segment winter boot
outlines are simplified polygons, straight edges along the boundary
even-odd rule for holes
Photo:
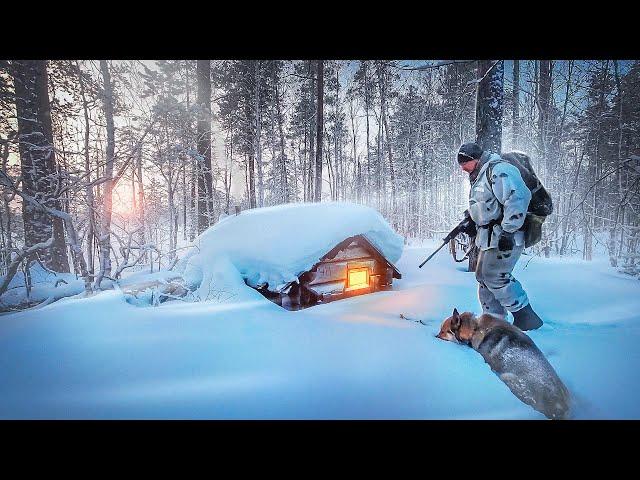
[[[531,305],[527,303],[527,306],[517,311],[512,313],[514,317],[514,321],[513,325],[519,328],[523,331],[532,330],[536,329],[542,326],[543,322],[540,318],[532,309]]]

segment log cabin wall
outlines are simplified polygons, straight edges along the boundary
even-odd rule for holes
[[[291,310],[296,310],[317,304],[361,294],[371,293],[391,286],[394,277],[401,278],[400,272],[381,255],[379,251],[360,235],[344,240],[328,253],[315,265],[309,271],[302,273],[299,277],[299,283],[293,283],[281,293],[274,293],[259,289],[266,297],[285,308]],[[360,273],[366,270],[367,276],[357,275],[359,281],[366,279],[365,284],[349,285],[349,270]]]
[[[312,268],[301,282],[302,287],[311,291],[316,300],[329,301],[356,295],[371,293],[392,284],[393,269],[388,268],[387,262],[360,237],[355,237],[346,247],[338,251],[332,258],[330,254]],[[349,271],[359,272],[366,271],[366,287],[361,284],[354,286],[349,283]]]

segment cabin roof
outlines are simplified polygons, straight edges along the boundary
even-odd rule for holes
[[[304,272],[300,272],[300,277],[310,271],[315,271],[320,264],[333,259],[342,251],[346,249],[355,241],[361,246],[370,251],[373,257],[384,263],[393,270],[393,278],[400,279],[403,277],[395,265],[380,252],[375,245],[368,240],[365,235],[358,234],[347,238],[340,242],[320,258],[321,259],[308,270]],[[287,290],[293,283],[297,282],[297,279],[277,287],[276,289],[267,288],[269,287],[264,284],[260,286],[263,289],[267,289],[276,292],[282,292]]]
[[[391,268],[393,269],[394,274],[394,278],[401,279],[401,274],[395,265],[387,258],[384,255],[376,246],[369,241],[365,235],[358,234],[347,238],[339,243],[320,259],[320,263],[327,260],[333,259],[341,251],[347,248],[352,242],[356,241],[361,245],[370,250],[374,256]]]

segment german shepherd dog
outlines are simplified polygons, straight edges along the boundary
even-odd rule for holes
[[[437,338],[467,345],[479,352],[491,368],[508,387],[516,397],[551,419],[567,419],[570,413],[570,396],[568,390],[543,354],[529,337],[518,328],[502,319],[486,314],[477,317],[471,312],[458,313],[456,308],[451,316],[444,320]]]

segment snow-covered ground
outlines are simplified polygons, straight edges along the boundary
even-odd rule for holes
[[[518,400],[472,349],[434,338],[441,322],[453,309],[478,311],[475,278],[443,250],[420,270],[417,265],[438,245],[434,242],[418,247],[406,247],[397,265],[404,278],[394,282],[394,290],[356,297],[295,312],[283,310],[243,284],[241,278],[226,278],[234,294],[222,299],[191,303],[176,301],[153,307],[137,307],[126,302],[121,291],[104,292],[87,299],[66,298],[41,309],[0,316],[0,418],[86,418],[343,419],[543,419],[542,415]],[[575,418],[640,418],[640,281],[614,272],[603,259],[592,262],[523,256],[514,273],[521,281],[546,325],[530,334],[571,391],[576,401]],[[426,326],[399,318],[399,313],[425,321]],[[230,267],[221,262],[216,268],[221,275]]]

